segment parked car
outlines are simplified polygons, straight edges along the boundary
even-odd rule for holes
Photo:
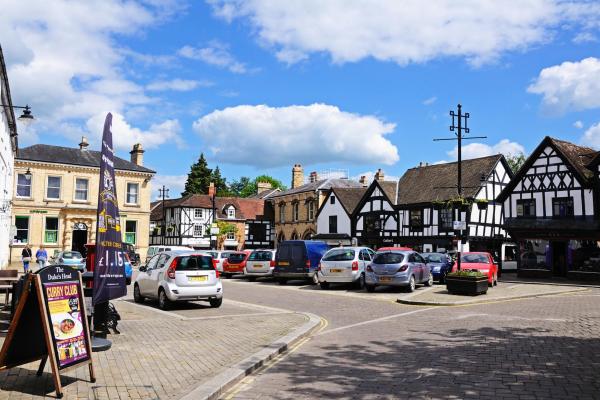
[[[493,286],[497,285],[497,278],[498,266],[494,261],[490,253],[484,252],[466,252],[461,254],[461,270],[476,270],[488,276],[488,282],[489,286]],[[453,272],[457,270],[457,263],[454,263],[452,270]]]
[[[315,275],[320,261],[322,257],[330,247],[325,242],[319,241],[292,240],[290,241],[283,241],[278,245],[275,266],[273,272],[273,276],[277,279],[280,284],[284,284],[290,279],[309,279],[314,282]]]
[[[76,268],[81,272],[84,272],[86,269],[86,261],[80,252],[76,251],[63,251],[59,252],[51,258],[51,263],[58,265],[67,265]]]
[[[213,258],[213,260],[218,271],[221,273],[223,272],[223,263],[232,252],[232,251],[211,250],[206,252],[206,253],[211,255]]]
[[[139,265],[140,261],[140,257],[138,253],[136,252],[135,247],[134,245],[127,243],[123,242],[123,252],[127,254],[132,265]]]
[[[433,279],[438,281],[444,284],[447,273],[451,271],[453,263],[452,259],[448,254],[442,253],[422,253],[421,255],[425,260],[431,271],[433,276]]]
[[[228,256],[223,263],[223,271],[222,275],[227,278],[228,278],[235,274],[243,274],[246,266],[246,262],[251,252],[250,250],[231,252]]]
[[[249,280],[253,280],[257,277],[268,277],[273,275],[273,271],[275,264],[276,251],[274,250],[264,249],[266,250],[255,250],[251,252],[246,262],[246,266],[244,270],[244,274]]]
[[[148,264],[139,268],[139,273],[134,283],[134,301],[140,303],[146,298],[157,299],[160,309],[168,309],[173,302],[182,301],[207,300],[213,308],[222,306],[223,290],[218,271],[214,268],[211,255],[194,251],[185,252],[179,251],[168,251],[157,254],[151,258]]]
[[[321,289],[329,289],[330,283],[352,283],[356,289],[363,289],[365,285],[365,273],[366,267],[370,264],[375,253],[373,250],[365,247],[342,247],[330,249],[322,258],[317,271],[317,276]]]
[[[396,286],[405,287],[411,292],[415,290],[417,284],[423,283],[427,286],[433,285],[433,276],[423,257],[419,253],[412,251],[384,251],[386,252],[377,252],[372,262],[367,268],[366,273],[366,291],[373,292],[377,286]]]
[[[162,252],[169,251],[181,250],[184,251],[193,251],[194,249],[190,247],[184,246],[179,246],[157,245],[151,245],[153,246],[149,246],[146,259],[146,263],[155,255]]]
[[[382,247],[377,249],[378,252],[383,251],[411,251],[414,249],[407,247]]]

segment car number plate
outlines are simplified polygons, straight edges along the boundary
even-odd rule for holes
[[[188,280],[192,282],[207,281],[208,277],[205,275],[201,275],[203,276],[192,276],[188,277]]]
[[[278,262],[278,266],[289,266],[289,262]]]
[[[382,282],[391,282],[392,280],[392,278],[390,277],[379,277],[379,281]]]
[[[343,269],[330,269],[330,272],[333,273],[339,273],[343,272]]]

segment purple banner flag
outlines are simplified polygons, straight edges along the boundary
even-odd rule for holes
[[[96,251],[94,271],[93,298],[93,305],[121,297],[127,294],[124,260],[122,249],[122,236],[115,182],[114,161],[114,154],[111,129],[112,121],[112,114],[108,113],[105,120],[102,142],[99,191],[97,215],[96,242]]]

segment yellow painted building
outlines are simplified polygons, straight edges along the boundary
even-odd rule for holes
[[[20,149],[15,161],[15,177],[12,213],[12,225],[10,235],[12,239],[10,257],[12,262],[18,262],[21,258],[21,253],[26,243],[31,244],[34,256],[40,245],[44,245],[50,256],[57,251],[68,250],[84,251],[84,244],[95,242],[96,231],[96,219],[99,178],[100,152],[88,150],[87,140],[83,138],[79,148],[71,148],[39,144]],[[145,259],[148,246],[149,234],[151,190],[151,180],[155,172],[142,166],[144,149],[138,143],[130,153],[131,162],[115,157],[116,188],[120,212],[121,227],[123,232],[123,241],[133,243],[142,260]]]

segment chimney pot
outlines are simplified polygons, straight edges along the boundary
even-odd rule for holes
[[[142,147],[141,143],[137,143],[133,145],[132,151],[130,151],[131,158],[131,162],[139,166],[143,166],[143,154],[145,151]]]
[[[208,195],[210,196],[214,196],[215,194],[215,187],[214,182],[210,182],[208,191]]]
[[[303,185],[304,181],[303,169],[301,165],[302,164],[295,164],[292,170],[292,186],[291,184],[292,189]]]
[[[384,179],[384,173],[380,167],[375,174],[375,180],[379,181],[383,181]]]
[[[316,171],[314,171],[310,173],[310,183],[314,183],[314,182],[318,181],[318,175]]]
[[[87,148],[89,145],[89,144],[88,140],[86,136],[82,136],[81,142],[79,144],[80,150],[87,150]]]
[[[365,175],[361,175],[363,176],[360,176],[359,183],[364,187],[368,186],[367,185],[367,179]]]
[[[257,194],[259,194],[267,190],[270,190],[272,187],[271,183],[267,182],[259,182],[261,181],[257,182]]]

